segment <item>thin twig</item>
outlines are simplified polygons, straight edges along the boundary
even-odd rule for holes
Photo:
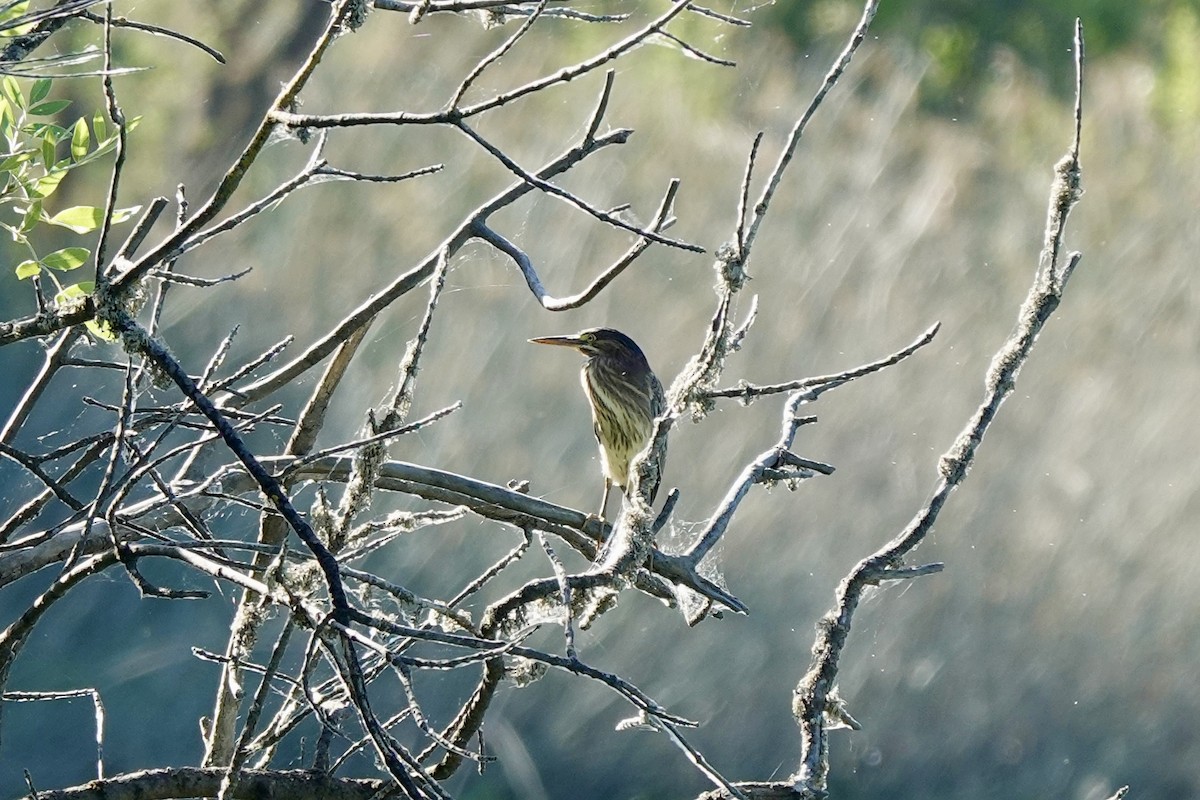
[[[112,4],[107,3],[104,10],[104,73],[102,82],[108,115],[116,129],[115,158],[96,249],[95,272],[95,279],[97,286],[106,275],[105,260],[108,239],[116,206],[118,191],[125,161],[127,132],[124,115],[117,101],[112,80]]]
[[[278,106],[271,114],[272,121],[294,128],[322,128],[388,124],[456,124],[462,120],[511,103],[519,98],[539,92],[551,86],[572,81],[625,55],[643,44],[649,37],[663,29],[670,21],[690,7],[688,2],[671,3],[667,10],[634,33],[595,56],[513,89],[461,109],[456,108],[430,113],[393,112],[373,113],[353,113],[326,115],[299,114],[285,110],[286,106]],[[548,10],[544,13],[548,15],[554,10]]]
[[[784,460],[784,454],[789,452],[797,430],[803,425],[817,421],[812,417],[801,417],[798,412],[799,406],[810,399],[803,392],[797,392],[792,394],[784,405],[781,435],[774,445],[748,464],[726,495],[696,541],[684,556],[695,566],[710,552],[724,534],[734,514],[752,485],[764,481],[764,473],[774,468]]]
[[[545,10],[549,0],[540,0],[517,31],[492,52],[478,61],[469,73],[461,82],[446,106],[449,111],[457,108],[462,98],[471,86],[489,66],[496,62],[514,47],[520,39],[525,36]]]
[[[20,429],[38,401],[42,397],[59,368],[65,363],[73,346],[82,335],[80,331],[72,329],[61,332],[56,339],[46,350],[43,364],[38,373],[28,384],[20,400],[14,407],[0,432],[0,443],[10,443]]]
[[[219,63],[225,64],[226,60],[222,53],[195,38],[171,29],[130,20],[123,17],[110,17],[101,18],[90,12],[84,12],[79,16],[94,22],[100,22],[117,27],[123,27],[173,39],[189,44],[201,50]]]
[[[940,329],[940,323],[935,323],[911,344],[892,354],[861,366],[841,372],[777,384],[756,385],[742,381],[737,387],[704,391],[701,396],[712,399],[723,398],[735,398],[747,403],[756,398],[776,393],[802,391],[812,393],[810,399],[814,399],[824,392],[901,362],[932,341]]]
[[[628,223],[616,216],[592,205],[585,200],[568,191],[525,170],[512,159],[500,148],[492,144],[479,134],[462,120],[455,126],[470,139],[478,144],[518,177],[547,194],[558,197],[602,222],[657,243],[687,251],[698,253],[706,252],[701,246],[664,236],[650,230]]]
[[[582,292],[562,298],[557,298],[547,293],[528,255],[520,248],[486,225],[481,223],[475,227],[481,238],[496,247],[510,257],[521,271],[530,289],[545,309],[551,311],[561,311],[575,309],[591,301],[652,244],[651,239],[641,237],[614,263],[601,271]],[[649,228],[654,231],[662,230],[668,224],[673,203],[680,184],[673,178]]]
[[[752,210],[752,216],[746,229],[744,239],[740,241],[740,249],[743,254],[748,254],[785,171],[792,159],[809,122],[824,99],[837,83],[864,39],[878,8],[878,0],[867,0],[860,19],[847,44],[825,77],[821,86],[804,112],[792,128],[781,154]]]
[[[572,592],[570,582],[564,565],[553,549],[543,533],[539,532],[538,539],[550,563],[556,580],[560,588],[560,601],[563,609],[564,619],[563,625],[565,644],[565,652],[568,658],[576,659],[574,623],[572,605]]]

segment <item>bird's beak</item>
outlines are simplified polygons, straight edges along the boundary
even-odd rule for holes
[[[582,340],[576,336],[564,335],[557,336],[539,337],[527,340],[532,343],[571,347],[577,349],[583,345]]]

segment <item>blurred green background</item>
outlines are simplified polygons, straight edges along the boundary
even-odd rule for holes
[[[1069,145],[1072,17],[1082,15],[1088,47],[1082,163],[1085,192],[1066,237],[1085,257],[972,471],[917,558],[947,562],[945,573],[873,592],[860,610],[839,678],[842,695],[865,730],[833,735],[831,791],[837,798],[1105,798],[1124,783],[1141,799],[1200,796],[1200,560],[1196,559],[1200,368],[1200,225],[1200,43],[1197,2],[884,2],[876,28],[810,127],[757,243],[739,313],[759,293],[759,323],[725,375],[764,383],[842,370],[894,351],[940,319],[936,342],[905,364],[842,388],[807,408],[821,423],[801,430],[795,450],[838,467],[795,491],[754,489],[714,559],[751,614],[687,628],[678,615],[632,593],[579,642],[584,660],[623,675],[674,711],[704,723],[690,738],[729,779],[784,778],[795,766],[799,742],[789,709],[792,688],[807,666],[814,627],[844,573],[903,527],[934,486],[936,462],[980,400],[984,370],[1013,323],[1038,261],[1051,169]],[[463,412],[392,447],[393,456],[490,480],[529,479],[535,495],[590,510],[601,486],[575,358],[525,345],[526,338],[608,323],[633,335],[667,383],[700,344],[712,310],[710,257],[655,248],[584,309],[553,315],[536,305],[515,268],[486,247],[471,244],[455,259],[418,386],[417,415],[461,399]],[[465,213],[510,182],[503,169],[452,131],[424,128],[362,128],[333,134],[329,159],[344,169],[392,173],[444,161],[441,175],[395,186],[319,185],[180,262],[185,272],[215,277],[252,265],[251,276],[212,290],[175,289],[163,333],[195,372],[232,325],[243,326],[232,357],[245,359],[290,332],[308,343],[381,284],[425,255]],[[729,237],[746,152],[758,129],[769,164],[861,12],[856,2],[716,6],[755,21],[746,31],[690,17],[671,30],[740,66],[733,71],[648,46],[618,64],[609,124],[637,129],[628,146],[593,158],[564,182],[601,207],[630,201],[638,218],[649,219],[670,177],[683,178],[673,234],[713,250]],[[193,34],[227,54],[225,68],[185,45],[126,32],[118,37],[120,63],[154,67],[116,82],[125,112],[146,117],[133,136],[121,201],[130,206],[186,183],[190,198],[202,199],[324,20],[324,6],[301,0],[258,2],[118,4],[118,11]],[[54,610],[16,664],[9,690],[98,686],[106,702],[108,771],[197,762],[217,669],[190,656],[192,645],[222,650],[232,596],[191,603],[140,601],[124,576],[95,579]],[[663,738],[612,729],[630,710],[598,687],[553,674],[526,689],[503,688],[485,733],[500,762],[451,786],[459,798],[676,798],[696,795],[706,783]],[[304,111],[437,110],[472,63],[511,31],[438,15],[411,27],[400,14],[375,12],[361,31],[334,46],[304,97]],[[683,491],[672,536],[683,542],[700,527],[745,462],[776,441],[781,401],[769,399],[675,429],[665,482]],[[0,796],[23,792],[23,767],[43,789],[84,781],[91,773],[90,703],[9,705],[0,752]],[[569,295],[627,247],[627,240],[547,197],[530,197],[494,221],[533,256],[551,293]],[[406,538],[371,564],[414,591],[442,597],[517,541],[515,533],[473,520]],[[601,87],[597,74],[478,121],[477,129],[531,167],[573,144]],[[354,435],[367,408],[383,399],[426,299],[423,291],[394,305],[376,324],[323,443]],[[591,54],[626,31],[562,21],[542,25],[478,84],[479,98]],[[239,199],[247,203],[294,173],[310,152],[297,142],[279,142],[252,172]],[[4,348],[0,403],[9,408],[38,364],[35,345]],[[435,719],[465,690],[461,680],[434,677],[419,683]],[[106,177],[95,169],[63,185],[61,205],[101,200]],[[27,286],[0,275],[3,319],[31,312]],[[4,625],[35,596],[34,579],[0,592]],[[92,82],[57,85],[88,110],[100,99]],[[77,404],[63,402],[62,417],[42,429],[83,424]],[[252,517],[226,519],[231,535],[253,535]],[[79,26],[55,45],[94,39],[98,31]],[[580,8],[598,12],[632,5],[595,3]],[[562,646],[551,631],[538,644]]]

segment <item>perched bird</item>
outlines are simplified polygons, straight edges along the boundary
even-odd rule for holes
[[[654,419],[666,410],[663,389],[639,346],[625,334],[610,328],[591,328],[571,336],[552,336],[530,339],[534,343],[572,347],[588,358],[581,371],[581,382],[591,407],[595,434],[600,449],[604,479],[604,492],[599,514],[603,518],[612,486],[628,487],[630,461],[646,446],[652,432]],[[652,503],[657,489],[657,484],[651,490],[649,499]]]

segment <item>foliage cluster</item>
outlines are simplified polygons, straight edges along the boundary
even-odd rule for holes
[[[58,125],[51,119],[72,104],[68,99],[48,99],[53,82],[49,77],[29,81],[27,96],[18,79],[6,74],[0,80],[0,134],[5,150],[0,156],[0,207],[8,218],[0,217],[0,224],[17,246],[26,250],[29,256],[14,267],[16,278],[27,281],[46,275],[55,285],[54,303],[65,303],[89,294],[95,286],[89,279],[64,285],[55,274],[72,272],[85,264],[92,252],[85,246],[69,246],[38,255],[32,234],[42,224],[58,227],[79,235],[92,233],[102,225],[104,209],[93,205],[72,205],[51,214],[45,206],[69,172],[99,160],[114,150],[118,134],[110,132],[102,113],[96,113],[90,121],[81,115],[70,124]],[[140,209],[133,207],[116,210],[112,216],[113,223],[124,222]]]
[[[1200,18],[1200,3],[1195,0],[1145,0],[1135,3],[1124,0],[1006,0],[1002,2],[977,2],[973,0],[917,0],[881,5],[876,30],[896,41],[904,41],[930,61],[930,71],[922,85],[921,95],[926,107],[957,116],[972,111],[989,74],[1021,67],[1061,95],[1067,95],[1072,84],[1058,67],[1064,51],[1058,33],[1078,17],[1088,20],[1089,54],[1099,62],[1111,56],[1130,56],[1153,65],[1159,82],[1160,110],[1167,119],[1183,115],[1194,125],[1198,118],[1194,100],[1182,106],[1173,102],[1177,93],[1196,86],[1194,65],[1200,53],[1200,39],[1191,34]],[[810,3],[773,3],[765,18],[790,38],[803,52],[845,27],[846,19],[858,12],[854,0],[820,0]]]

